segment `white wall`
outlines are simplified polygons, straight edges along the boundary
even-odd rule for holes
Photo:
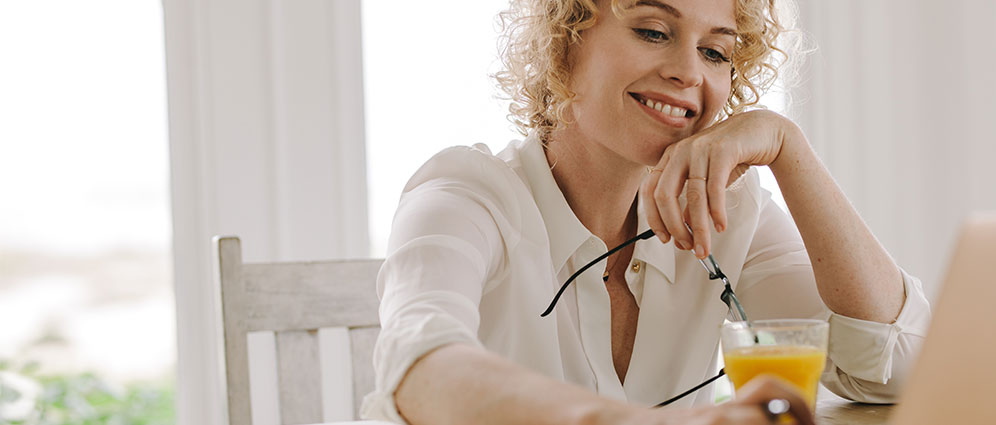
[[[363,35],[370,213],[371,256],[384,256],[392,220],[402,189],[410,176],[435,153],[449,146],[485,143],[495,152],[501,151],[512,139],[521,138],[506,118],[507,102],[496,99],[497,91],[489,74],[498,70],[497,48],[498,28],[495,15],[508,6],[508,0],[456,0],[425,2],[386,0],[363,0]]]
[[[242,236],[245,261],[303,260],[367,256],[368,251],[359,0],[165,0],[164,5],[167,55],[178,345],[178,423],[182,425],[222,425],[224,392],[221,382],[220,335],[214,327],[219,317],[212,285],[211,237],[220,233]]]
[[[992,42],[991,28],[996,26],[996,3],[971,0],[931,1],[886,0],[801,0],[802,24],[820,48],[810,60],[806,83],[796,93],[796,112],[811,141],[858,210],[900,264],[923,280],[929,296],[933,297],[941,284],[960,221],[972,210],[996,210],[996,190],[991,169],[996,153],[993,125],[996,94],[992,71],[996,66],[996,46]]]

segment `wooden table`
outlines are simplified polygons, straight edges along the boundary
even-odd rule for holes
[[[816,425],[885,425],[893,409],[893,405],[879,405],[855,403],[840,397],[830,392],[821,386],[817,399],[816,420]],[[331,424],[315,424],[319,425],[345,425],[349,424],[362,425],[395,425],[386,422],[374,421],[364,421],[362,422],[339,422]]]
[[[840,397],[820,386],[820,391],[817,398],[816,425],[882,425],[887,424],[889,416],[893,410],[894,405],[882,405],[855,403]]]

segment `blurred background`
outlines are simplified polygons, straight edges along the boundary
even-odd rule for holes
[[[500,0],[417,2],[378,0],[92,0],[37,0],[29,2],[0,1],[0,423],[167,423],[221,425],[215,342],[210,237],[217,234],[241,235],[247,261],[383,256],[394,208],[406,179],[434,153],[449,145],[483,143],[496,152],[518,136],[506,119],[506,108],[488,75],[498,70],[496,14],[508,4]],[[817,49],[808,58],[796,86],[766,96],[762,103],[797,120],[857,209],[901,265],[922,279],[930,297],[936,296],[960,221],[973,210],[996,210],[996,192],[990,166],[996,154],[992,125],[996,55],[987,30],[996,24],[996,1],[804,0],[799,2],[799,25]],[[762,169],[764,185],[778,197],[775,181]]]

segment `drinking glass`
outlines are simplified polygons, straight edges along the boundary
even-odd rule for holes
[[[723,325],[721,338],[725,364],[725,370],[736,390],[758,375],[767,374],[779,377],[798,389],[809,405],[810,409],[814,411],[819,379],[825,365],[828,342],[828,322],[819,320],[789,319],[761,320],[749,322],[728,322]]]

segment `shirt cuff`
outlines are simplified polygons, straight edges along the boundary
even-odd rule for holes
[[[452,343],[462,343],[483,348],[475,335],[460,322],[450,316],[438,313],[425,315],[411,320],[407,318],[400,320],[410,323],[397,323],[382,329],[374,353],[374,364],[376,371],[376,389],[364,397],[360,413],[361,418],[368,419],[385,420],[401,424],[407,424],[398,411],[395,402],[394,393],[412,365],[420,358],[436,348]]]
[[[893,359],[897,341],[901,335],[908,334],[925,337],[930,319],[929,305],[923,292],[921,282],[901,269],[906,297],[903,308],[894,323],[889,324],[852,318],[834,313],[830,316],[829,356],[831,360],[841,371],[854,378],[885,384],[892,376],[894,368]],[[912,365],[895,365],[905,369]]]

